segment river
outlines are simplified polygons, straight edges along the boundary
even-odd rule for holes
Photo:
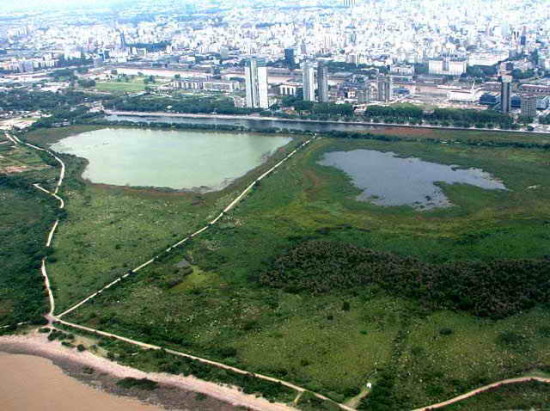
[[[112,115],[108,115],[104,118],[109,121],[116,122],[151,123],[185,124],[194,125],[218,125],[245,127],[246,129],[267,128],[277,128],[291,130],[316,132],[320,133],[334,131],[357,132],[380,128],[380,125],[373,125],[346,123],[329,122],[299,121],[286,120],[282,119],[270,120],[260,118],[256,119],[252,118],[246,119],[238,118],[200,117],[182,117],[160,116]]]
[[[0,353],[0,402],[2,411],[40,411],[45,410],[68,411],[112,411],[157,411],[163,408],[143,403],[138,400],[114,395],[94,388],[79,381],[67,375],[49,360],[41,357],[27,355]]]

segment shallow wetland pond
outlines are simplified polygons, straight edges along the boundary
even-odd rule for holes
[[[360,201],[369,201],[375,204],[385,206],[397,206],[408,205],[420,209],[428,209],[447,206],[451,205],[443,190],[436,184],[440,182],[450,184],[467,184],[489,190],[506,190],[505,185],[483,170],[472,168],[466,169],[451,165],[447,165],[424,161],[418,158],[410,157],[401,157],[392,152],[384,152],[373,150],[358,149],[350,151],[335,151],[326,153],[319,162],[320,165],[335,167],[345,172],[351,179],[354,185],[364,191],[356,198]]]
[[[291,141],[291,137],[268,136],[246,133],[227,133],[106,128],[65,138],[54,144],[51,149],[59,152],[71,154],[87,159],[89,163],[83,174],[84,178],[94,183],[122,186],[157,187],[185,190],[215,191],[224,188],[236,179],[262,164],[278,149]]]

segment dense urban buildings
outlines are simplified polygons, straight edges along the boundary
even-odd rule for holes
[[[74,14],[69,7],[43,9],[31,18],[6,11],[7,23],[0,26],[0,70],[4,75],[0,82],[36,82],[49,70],[82,67],[90,68],[89,73],[76,73],[77,81],[128,81],[141,76],[165,79],[168,84],[148,83],[148,90],[222,94],[231,98],[236,106],[266,109],[286,96],[301,96],[305,101],[340,104],[348,103],[363,111],[368,104],[398,104],[404,102],[420,105],[483,109],[489,107],[517,116],[520,112],[522,96],[533,94],[537,96],[538,115],[545,108],[550,85],[547,74],[550,69],[550,27],[547,3],[543,0],[524,1],[436,0],[415,0],[404,2],[396,0],[300,0],[289,6],[273,0],[243,0],[236,9],[229,0],[192,2],[179,9],[166,0],[155,3],[140,0],[133,7],[117,12]],[[501,75],[510,76],[511,82],[500,82]],[[67,83],[58,82],[50,87],[66,87]]]

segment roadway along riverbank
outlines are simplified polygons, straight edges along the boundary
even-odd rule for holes
[[[351,121],[319,120],[284,118],[268,116],[238,115],[206,114],[158,112],[123,111],[111,110],[105,110],[105,114],[118,116],[143,117],[166,117],[179,118],[202,119],[237,120],[241,120],[263,122],[274,122],[272,121],[282,122],[327,125],[339,125],[362,126],[366,128],[403,127],[401,128],[424,129],[459,130],[466,131],[485,131],[499,133],[522,133],[545,134],[550,134],[550,130],[540,128],[532,132],[525,130],[503,130],[495,128],[483,128],[469,127],[471,128],[448,126],[441,126],[425,124],[415,125],[409,124]]]

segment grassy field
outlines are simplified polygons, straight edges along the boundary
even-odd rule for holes
[[[144,84],[145,77],[141,77],[132,77],[128,78],[128,81],[121,80],[121,81],[114,80],[106,81],[98,81],[94,89],[101,92],[122,93],[132,93],[144,91],[146,87],[156,87],[168,81],[165,80],[160,80],[157,78],[155,83]]]
[[[534,149],[496,148],[404,142],[320,139],[266,180],[218,226],[204,233],[182,251],[157,263],[72,314],[70,319],[146,341],[155,342],[289,380],[325,394],[338,401],[346,401],[358,394],[368,381],[376,383],[382,374],[390,372],[395,380],[392,392],[399,407],[413,407],[438,402],[483,384],[548,366],[548,309],[537,308],[500,320],[481,319],[461,312],[428,311],[414,301],[391,297],[372,287],[319,296],[289,293],[260,285],[256,278],[276,256],[296,243],[311,238],[339,241],[435,263],[471,260],[488,261],[505,258],[544,258],[549,250],[548,224],[550,215],[550,175],[547,151]],[[316,164],[328,150],[349,150],[357,148],[376,149],[443,163],[484,169],[503,181],[509,191],[489,191],[465,185],[442,185],[454,207],[421,212],[408,207],[379,207],[353,199],[360,192],[351,185],[347,176],[335,169]],[[194,268],[183,270],[175,266],[184,257]]]
[[[500,411],[505,409],[524,410],[545,410],[549,409],[550,385],[538,382],[525,383],[505,386],[498,388],[453,405],[443,408],[444,411],[467,410]]]
[[[35,150],[22,146],[15,146],[11,143],[0,144],[0,174],[4,173],[8,174],[44,168],[46,165],[40,155]],[[6,140],[0,140],[1,143]]]
[[[11,147],[5,150],[0,149],[0,202],[1,206],[0,217],[0,326],[15,324],[19,322],[40,320],[42,315],[46,310],[46,302],[41,275],[39,270],[41,258],[46,255],[45,240],[56,214],[56,203],[33,187],[32,183],[40,183],[47,188],[55,179],[55,170],[49,167],[35,152],[25,148]],[[10,167],[17,167],[19,172],[10,171]],[[2,170],[8,171],[7,175]]]
[[[395,126],[393,127],[383,127],[371,129],[367,131],[374,134],[379,134],[413,140],[418,138],[429,141],[432,140],[443,140],[449,142],[458,141],[462,142],[471,141],[476,141],[500,143],[506,142],[511,143],[527,143],[550,144],[550,138],[549,134],[541,134],[529,132],[519,132],[485,131],[470,130],[466,131],[460,130],[433,129],[419,128],[410,128]]]

